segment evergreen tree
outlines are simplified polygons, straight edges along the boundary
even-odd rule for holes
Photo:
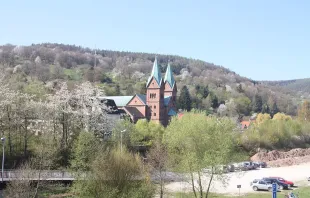
[[[240,83],[237,87],[237,90],[239,93],[243,93],[244,91],[241,84]]]
[[[267,104],[263,104],[262,109],[262,113],[266,113],[269,114],[270,112],[269,106]]]
[[[120,96],[121,95],[120,86],[117,84],[115,88],[115,95]]]
[[[191,106],[192,102],[189,91],[187,87],[188,86],[183,86],[183,88],[181,90],[180,97],[179,95],[178,102],[178,108],[181,109],[189,111],[191,110]]]
[[[275,101],[272,103],[271,102],[270,109],[270,113],[273,117],[277,112],[278,114],[279,110]]]
[[[126,95],[133,95],[134,93],[134,89],[132,85],[133,84],[129,84],[127,87],[126,91]]]
[[[252,108],[254,112],[258,113],[262,111],[262,107],[263,105],[261,96],[260,96],[257,94],[256,94],[253,101],[252,106],[253,104]]]
[[[211,107],[214,109],[218,107],[219,105],[218,97],[212,92],[210,92],[209,97],[208,95],[211,105]]]
[[[209,91],[208,86],[207,86],[203,87],[202,95],[204,99],[205,98],[209,95]]]

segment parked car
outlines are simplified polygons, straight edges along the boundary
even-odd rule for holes
[[[280,177],[268,177],[271,178],[278,179],[278,180],[287,184],[291,187],[295,186],[293,185],[295,184],[291,181],[286,180]]]
[[[235,165],[233,164],[229,164],[227,167],[229,172],[234,172],[235,170]]]
[[[272,178],[266,177],[268,178],[264,178],[262,179],[268,183],[272,183],[270,184],[275,183],[277,183],[279,186],[280,191],[281,190],[290,188],[289,187],[289,185],[283,182],[278,180],[279,179]]]
[[[253,162],[256,167],[259,168],[266,168],[267,167],[267,163],[265,162]]]
[[[268,181],[256,179],[252,181],[250,185],[251,185],[254,191],[261,190],[265,190],[272,191],[272,184],[267,182]]]
[[[239,170],[244,171],[250,170],[249,167],[250,169],[249,163],[245,162],[242,162],[238,164]]]
[[[248,170],[252,170],[256,169],[255,164],[253,162],[247,161],[248,162],[244,162]]]

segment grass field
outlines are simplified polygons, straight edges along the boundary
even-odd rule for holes
[[[238,198],[272,198],[272,196],[271,192],[265,192],[261,191],[263,192],[259,192],[251,194],[247,194],[239,196],[225,195],[219,195],[213,194],[209,197],[212,198],[231,198],[229,197]],[[310,187],[305,187],[301,188],[293,190],[294,194],[299,194],[299,198],[310,198]],[[196,197],[192,194],[194,193],[178,193],[174,194],[168,195],[169,198],[192,198]],[[277,194],[277,198],[284,198],[284,195],[291,191],[288,190],[283,190],[285,191],[279,192]]]

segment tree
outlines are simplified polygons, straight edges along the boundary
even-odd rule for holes
[[[156,170],[155,171],[156,176],[158,176],[160,181],[159,180],[160,188],[160,198],[163,198],[164,196],[164,171],[166,170],[168,162],[168,157],[167,148],[165,144],[164,145],[160,139],[157,139],[152,146],[147,155],[148,162],[152,169]]]
[[[202,179],[204,173],[200,170],[207,168],[208,170],[207,175],[209,179],[206,190],[206,198],[209,197],[210,186],[214,178],[221,178],[223,169],[222,171],[218,169],[219,165],[228,163],[233,160],[234,156],[234,140],[233,142],[235,124],[229,118],[224,118],[208,117],[201,113],[185,113],[181,119],[173,118],[164,135],[164,141],[167,145],[169,155],[169,159],[177,171],[184,172],[189,172],[191,176],[191,182],[194,196],[202,198],[204,193]],[[194,173],[197,173],[199,195],[197,195],[195,183]]]
[[[218,107],[219,105],[218,97],[212,92],[210,92],[207,98],[208,99],[210,103],[212,108],[214,109]]]
[[[133,84],[129,84],[126,89],[126,95],[133,95],[134,93],[134,89],[132,85]]]
[[[135,128],[130,134],[130,139],[132,144],[137,145],[138,143],[138,145],[142,144],[143,145],[148,146],[152,145],[153,141],[162,137],[164,130],[163,126],[159,124],[152,121],[148,121],[143,119],[139,119],[141,120],[138,120],[135,126]]]
[[[179,109],[184,109],[182,110],[190,111],[191,109],[192,102],[189,91],[187,87],[188,86],[183,86],[183,88],[181,90],[180,96],[179,96],[177,105]]]
[[[209,95],[209,91],[208,86],[203,86],[197,85],[195,86],[196,94],[197,96],[198,94],[202,97],[200,98],[205,98]]]
[[[264,123],[266,121],[271,119],[271,118],[270,114],[264,113],[265,114],[260,113],[257,115],[256,122],[258,125]]]
[[[253,107],[252,107],[254,112],[258,113],[262,111],[262,107],[263,105],[261,96],[260,96],[257,94],[256,94],[253,101]]]
[[[235,103],[235,109],[239,117],[240,118],[246,115],[249,115],[250,111],[250,106],[251,102],[249,98],[247,97],[239,97],[234,101]]]
[[[279,112],[279,110],[276,102],[274,98],[269,98],[268,104],[270,111],[271,116],[272,116]]]
[[[309,101],[305,100],[300,107],[298,111],[298,118],[300,121],[304,121],[309,122],[310,120],[310,105]]]
[[[120,96],[121,94],[120,86],[117,84],[115,88],[115,95]]]
[[[275,120],[280,120],[285,121],[292,120],[292,117],[288,115],[286,115],[283,113],[276,113],[273,117],[272,119]]]
[[[242,84],[238,84],[237,89],[237,90],[239,93],[243,93],[244,91],[242,87]]]
[[[124,198],[128,197],[139,198],[149,198],[153,197],[154,193],[154,189],[149,179],[147,173],[143,172],[142,163],[139,156],[131,153],[124,149],[121,152],[118,148],[114,148],[110,151],[103,152],[97,156],[91,167],[91,176],[85,180],[75,181],[72,189],[73,193],[80,197],[102,197],[102,195],[107,198]],[[141,180],[136,180],[136,178],[141,178]]]
[[[99,146],[98,138],[95,137],[93,133],[89,132],[82,131],[79,135],[75,144],[73,148],[73,154],[71,162],[71,166],[74,170],[83,171],[89,171],[90,169],[90,165],[95,158],[97,152],[98,154]]]
[[[270,110],[268,105],[267,104],[263,104],[262,108],[262,112],[260,113],[270,113]]]

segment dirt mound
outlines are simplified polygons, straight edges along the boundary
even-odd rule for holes
[[[306,149],[302,149],[298,148],[299,149],[293,149],[287,152],[283,152],[281,151],[275,150],[268,152],[259,152],[257,153],[253,156],[251,158],[252,161],[260,161],[267,162],[268,166],[278,167],[283,166],[294,165],[303,163],[310,162],[310,148]]]

